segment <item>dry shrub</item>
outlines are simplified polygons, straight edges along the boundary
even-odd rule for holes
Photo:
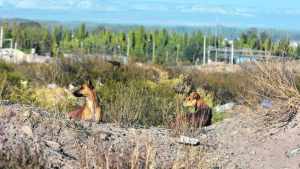
[[[296,75],[295,71],[288,61],[272,61],[268,60],[268,61],[258,63],[258,62],[245,66],[243,68],[247,76],[250,77],[248,82],[252,87],[248,89],[247,95],[247,99],[248,103],[253,104],[261,103],[260,102],[265,99],[271,100],[277,104],[273,104],[273,109],[276,106],[281,107],[276,111],[271,111],[267,114],[268,120],[286,122],[290,122],[295,115],[298,110],[300,102],[300,94],[296,84]]]
[[[6,87],[7,79],[7,75],[4,73],[0,73],[0,100],[2,97],[2,95],[4,91],[5,85]]]
[[[79,58],[57,59],[50,63],[41,64],[39,63],[25,63],[18,65],[4,63],[0,62],[0,68],[4,73],[0,72],[0,91],[4,99],[22,103],[37,105],[52,111],[59,112],[66,112],[75,106],[73,99],[69,99],[69,95],[62,90],[71,84],[78,86],[88,77],[93,80],[97,90],[97,94],[100,96],[102,105],[108,121],[130,124],[163,126],[167,126],[175,118],[177,113],[188,112],[181,109],[184,97],[176,93],[175,88],[177,85],[183,83],[184,77],[181,72],[174,76],[169,70],[159,66],[134,63],[117,67],[97,57],[81,57]],[[230,79],[235,82],[241,79],[235,80],[235,76],[228,75],[221,79],[222,75],[215,76],[208,74],[198,74],[196,71],[193,77],[197,87],[202,86],[207,82],[210,86],[211,91],[207,92],[212,94],[212,99],[207,99],[210,106],[213,106],[213,102],[218,101],[222,103],[232,99],[232,95],[236,95],[236,93]],[[60,89],[51,90],[46,88],[50,84],[56,84]],[[28,81],[27,88],[21,85],[22,81]],[[229,94],[222,91],[230,91]],[[62,99],[55,99],[56,97]]]
[[[299,91],[296,86],[296,75],[293,69],[293,67],[289,66],[289,62],[271,61],[268,61],[259,63],[257,62],[249,66],[245,67],[246,73],[251,79],[251,83],[253,87],[252,91],[248,91],[255,96],[264,97],[272,99],[279,99],[285,101],[289,101],[296,100],[300,99]]]
[[[156,162],[156,156],[157,152],[155,147],[148,137],[142,139],[137,137],[135,140],[129,140],[125,144],[121,146],[109,144],[103,144],[102,140],[95,136],[95,140],[89,142],[86,145],[82,146],[78,144],[75,145],[76,149],[80,152],[79,157],[81,168],[106,168],[108,169],[113,168],[119,169],[117,168],[128,169],[137,169],[142,168],[147,169],[158,168]]]
[[[50,83],[55,83],[61,86],[66,86],[72,83],[78,84],[84,79],[88,77],[94,80],[100,79],[104,82],[110,80],[122,81],[139,80],[145,79],[150,80],[158,80],[160,77],[161,71],[166,72],[159,68],[154,67],[147,68],[147,67],[132,63],[127,65],[123,65],[120,67],[114,67],[112,64],[105,61],[101,58],[95,57],[75,57],[73,58],[57,58],[52,60],[51,63],[25,63],[19,64],[7,63],[0,60],[0,76],[5,73],[9,82],[14,83],[18,83],[20,79],[24,80],[28,80],[34,83],[46,85]]]
[[[31,96],[35,101],[35,104],[48,110],[55,112],[55,115],[58,115],[59,117],[64,116],[64,113],[69,111],[76,106],[76,99],[71,92],[64,88],[60,87],[56,87],[52,88],[42,86],[40,87],[36,87],[30,90],[34,90]]]
[[[0,87],[0,92],[4,99],[8,99],[14,102],[36,105],[47,109],[51,111],[60,112],[68,112],[74,105],[69,93],[63,91],[69,84],[80,85],[88,78],[92,79],[97,87],[103,105],[109,121],[122,122],[129,124],[162,125],[174,115],[175,106],[174,101],[175,93],[172,89],[173,85],[177,83],[178,79],[170,80],[167,79],[161,80],[160,73],[154,68],[147,68],[135,64],[123,65],[120,67],[116,67],[100,58],[92,57],[88,58],[57,59],[50,63],[36,64],[24,63],[19,65],[4,63],[0,62],[0,70],[4,70],[0,74]],[[47,89],[48,84],[55,84],[60,87],[56,89]],[[26,86],[22,85],[22,81],[28,82]]]
[[[224,104],[233,101],[241,102],[241,93],[242,91],[245,87],[246,83],[244,83],[248,77],[243,74],[244,73],[238,72],[231,73],[213,72],[205,72],[197,70],[192,70],[188,75],[192,78],[192,82],[194,86],[199,86],[203,89],[210,93],[212,93],[215,100],[214,101],[218,104]]]
[[[203,150],[200,148],[198,148],[190,146],[184,146],[183,148],[182,146],[182,151],[178,151],[181,153],[177,155],[177,158],[173,163],[172,169],[204,169],[211,168],[213,167],[209,165],[208,162],[206,162],[204,158],[205,152],[205,150]]]
[[[176,103],[173,101],[176,100],[176,94],[170,86],[163,84],[152,84],[147,81],[139,80],[133,80],[126,83],[115,81],[109,81],[104,84],[104,86],[98,86],[97,91],[101,98],[101,102],[104,106],[104,110],[106,113],[106,119],[110,121],[116,122],[128,125],[133,124],[151,126],[163,125],[168,123],[175,115],[176,109]]]

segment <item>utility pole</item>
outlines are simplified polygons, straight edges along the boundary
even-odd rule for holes
[[[155,52],[157,51],[155,51],[156,47],[155,40],[155,36],[153,33],[153,39],[152,37],[153,43],[152,48],[153,46],[152,51],[152,62],[153,64],[156,59],[155,56],[156,58],[155,54],[156,56]]]
[[[13,41],[14,40],[10,39],[10,48],[13,49]]]
[[[215,45],[215,50],[216,48],[215,53],[215,62],[217,62],[218,58],[218,50],[217,43],[219,42],[216,42]],[[218,41],[218,39],[215,40]]]
[[[165,61],[167,65],[168,63],[169,57],[169,53],[170,52],[166,51],[166,58]]]
[[[177,47],[176,54],[176,65],[178,62],[179,54],[180,48],[180,44],[177,44],[177,45],[176,49]]]
[[[208,49],[207,54],[208,62],[207,62],[209,65],[210,61],[210,49]]]
[[[83,41],[80,41],[80,42],[81,55],[85,54],[84,53],[83,45]]]
[[[206,36],[204,36],[204,40],[203,49],[203,64],[207,63],[206,62]]]
[[[218,58],[218,26],[217,22],[218,24],[218,19],[216,15],[216,23],[215,38],[215,50],[216,48],[215,53],[215,62],[217,62]]]
[[[127,36],[127,56],[129,59],[130,51],[130,42],[129,33]]]
[[[235,63],[234,62],[234,42],[232,39],[231,44],[231,64]]]
[[[0,48],[3,48],[4,32],[3,28],[1,25],[0,36]]]
[[[226,57],[226,63],[229,63],[229,59],[227,53],[227,46],[225,46],[224,57],[225,59]]]

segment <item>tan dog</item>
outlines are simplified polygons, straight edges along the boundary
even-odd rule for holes
[[[89,81],[88,84],[85,84],[81,85],[80,89],[79,89],[74,92],[73,91],[74,96],[79,97],[85,97],[85,105],[76,110],[68,113],[68,116],[73,119],[77,120],[81,120],[98,122],[102,121],[103,117],[103,112],[102,114],[101,109],[97,101],[96,90],[95,92],[94,86],[93,86],[91,81]]]
[[[198,93],[194,92],[192,92],[186,99],[184,103],[184,106],[187,107],[191,107],[193,108],[193,112],[190,112],[182,116],[177,116],[176,119],[175,125],[178,126],[179,126],[182,121],[185,121],[190,125],[194,127],[199,127],[211,125],[212,115],[212,110],[204,101]]]

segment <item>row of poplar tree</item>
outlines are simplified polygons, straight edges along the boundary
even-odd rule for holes
[[[49,54],[53,57],[61,57],[65,54],[77,54],[81,55],[90,54],[102,54],[114,56],[127,56],[132,59],[142,61],[151,61],[155,63],[165,64],[169,64],[181,61],[195,62],[197,58],[201,60],[203,55],[204,34],[200,31],[189,33],[181,33],[164,29],[149,30],[141,26],[134,27],[128,31],[116,31],[100,26],[92,30],[87,30],[86,25],[82,24],[76,28],[72,29],[65,26],[47,26],[34,22],[26,23],[3,23],[4,30],[6,39],[12,39],[14,44],[20,49],[26,52],[35,47],[37,53],[42,55]],[[262,50],[271,52],[273,55],[293,57],[298,57],[300,54],[300,47],[292,47],[288,38],[277,40],[273,40],[268,32],[259,32],[255,29],[249,29],[234,40],[234,44],[235,48],[246,48]],[[229,45],[223,36],[205,35],[207,46],[225,47]]]

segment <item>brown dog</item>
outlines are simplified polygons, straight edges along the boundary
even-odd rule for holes
[[[176,126],[181,124],[180,123],[180,122],[185,121],[190,125],[197,128],[199,127],[212,125],[211,124],[212,116],[212,110],[204,101],[198,93],[194,92],[192,92],[186,99],[184,103],[184,106],[187,107],[192,107],[194,111],[194,112],[187,113],[186,115],[181,116],[177,116],[176,121]]]
[[[95,92],[94,86],[93,86],[91,81],[90,81],[86,84],[81,85],[80,89],[79,89],[74,92],[73,91],[74,96],[79,97],[85,97],[85,105],[74,111],[68,113],[68,116],[73,119],[77,120],[81,120],[98,122],[102,121],[103,115],[101,111],[101,109],[97,101],[96,90]]]

